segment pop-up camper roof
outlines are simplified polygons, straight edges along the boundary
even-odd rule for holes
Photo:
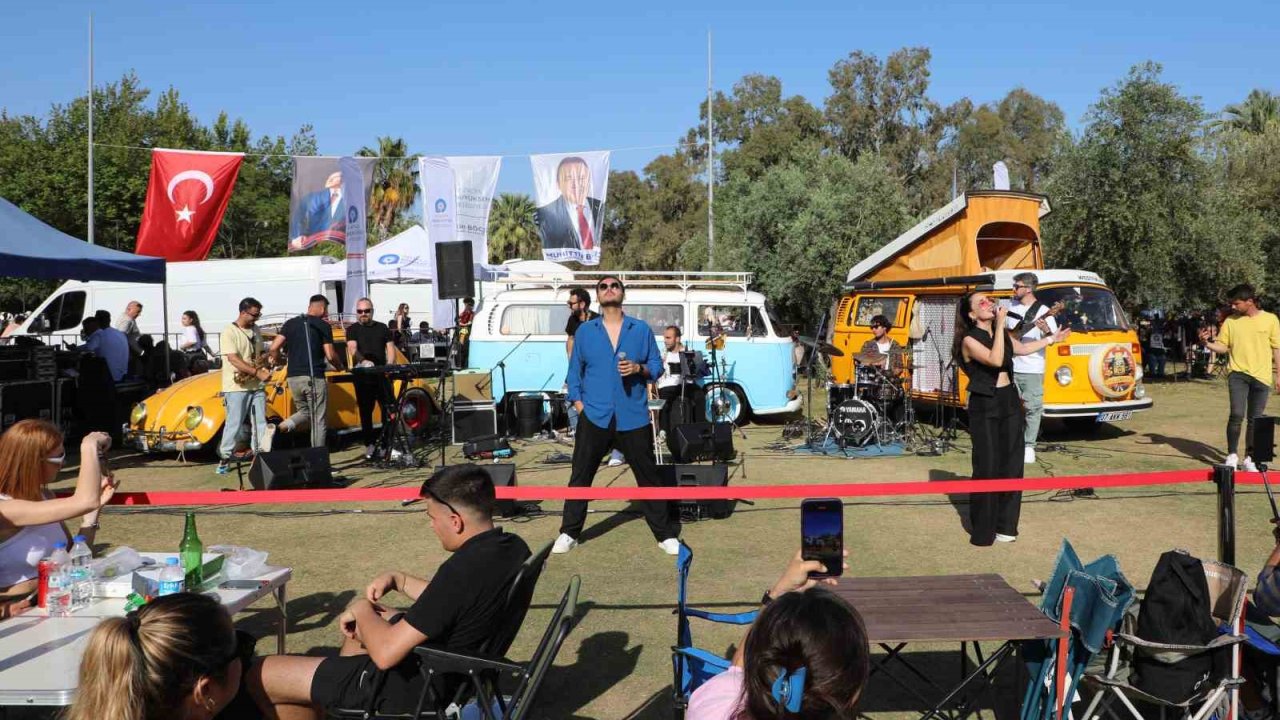
[[[996,270],[1043,269],[1039,219],[1050,212],[1049,200],[1044,195],[1007,191],[973,191],[961,195],[853,267],[848,273],[847,282],[870,281],[904,281],[977,275]]]

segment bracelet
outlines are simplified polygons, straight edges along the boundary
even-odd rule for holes
[[[91,524],[82,523],[79,529],[83,530],[88,529],[96,530],[100,528],[100,524],[97,520]]]

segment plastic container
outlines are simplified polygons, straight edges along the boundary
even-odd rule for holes
[[[87,607],[91,604],[93,596],[93,575],[90,564],[92,560],[92,552],[82,535],[76,535],[73,539],[73,545],[69,554],[70,561],[69,572],[70,578],[71,602],[73,611]]]
[[[46,604],[49,615],[53,616],[68,615],[72,609],[72,598],[69,573],[70,557],[66,549],[66,543],[60,541],[54,544],[54,550],[50,557],[51,566],[49,575],[47,600]]]
[[[170,557],[165,559],[165,565],[159,576],[159,587],[158,596],[164,596],[183,592],[185,575],[178,557]]]

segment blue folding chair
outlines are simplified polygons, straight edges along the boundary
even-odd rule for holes
[[[754,621],[759,611],[736,613],[715,613],[687,606],[687,581],[694,554],[690,547],[681,540],[676,563],[678,584],[677,617],[677,644],[672,647],[673,677],[673,703],[676,720],[682,720],[690,695],[709,679],[727,670],[731,664],[730,660],[708,651],[693,646],[689,618],[697,618],[712,622],[739,625],[748,625]]]
[[[1114,555],[1106,555],[1084,565],[1069,542],[1064,538],[1051,578],[1045,587],[1040,609],[1051,620],[1061,623],[1063,600],[1069,587],[1074,592],[1068,621],[1071,629],[1065,664],[1065,688],[1062,695],[1068,707],[1088,663],[1103,647],[1109,631],[1118,630],[1128,608],[1134,600],[1136,591],[1120,570]],[[1022,645],[1030,682],[1023,700],[1021,720],[1048,720],[1055,717],[1059,695],[1055,681],[1058,640],[1028,641]]]

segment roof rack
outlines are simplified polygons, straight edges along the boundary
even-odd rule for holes
[[[506,274],[495,278],[495,283],[511,286],[546,286],[558,290],[564,287],[583,285],[593,285],[597,279],[604,277],[617,277],[629,288],[645,287],[674,288],[687,292],[697,288],[721,289],[732,288],[747,293],[754,273],[746,272],[636,271],[632,270],[604,271],[589,271],[557,270],[538,273],[539,268],[528,272],[522,272],[517,268],[510,268]]]

